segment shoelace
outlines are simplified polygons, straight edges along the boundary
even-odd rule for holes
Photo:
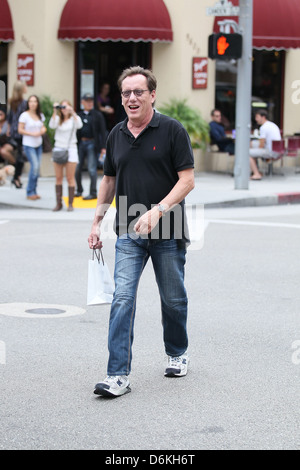
[[[180,357],[170,357],[169,360],[169,366],[178,366],[181,362],[182,361]]]
[[[116,383],[118,379],[118,376],[106,376],[108,377],[104,380],[107,382],[111,382]]]
[[[107,379],[106,377],[105,382],[110,383],[112,383],[116,385],[120,386],[123,381],[124,380],[120,377],[122,376],[107,376]]]

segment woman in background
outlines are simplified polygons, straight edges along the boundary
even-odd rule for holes
[[[56,205],[53,211],[58,211],[62,209],[63,178],[64,168],[66,169],[66,177],[68,185],[68,195],[69,199],[68,204],[68,211],[73,211],[73,202],[75,190],[75,173],[78,162],[79,162],[77,146],[77,130],[81,128],[83,125],[81,118],[75,112],[69,101],[64,100],[59,104],[54,102],[53,109],[53,114],[50,120],[49,125],[50,128],[55,129],[55,142],[54,149],[60,150],[64,149],[68,149],[68,162],[65,164],[54,163],[55,174],[56,178],[56,184],[55,188],[56,192]]]
[[[97,102],[99,110],[103,113],[105,120],[106,124],[106,128],[108,132],[111,130],[114,125],[114,113],[115,113],[114,109],[111,105],[111,101],[109,96],[110,90],[110,85],[107,81],[101,84],[100,92],[97,98]]]
[[[26,110],[27,106],[27,101],[24,97],[24,95],[27,91],[26,83],[21,81],[17,81],[14,85],[12,95],[9,101],[9,111],[7,116],[7,120],[9,125],[9,129],[7,134],[16,144],[16,152],[15,173],[12,182],[18,190],[23,186],[20,179],[24,165],[24,158],[22,140],[22,135],[19,134],[18,129],[18,123],[20,115]]]
[[[19,120],[18,131],[22,136],[22,142],[25,154],[30,164],[30,168],[27,189],[27,199],[32,200],[40,199],[40,197],[37,193],[37,186],[40,169],[40,166],[42,154],[42,137],[46,132],[47,130],[44,124],[45,117],[41,112],[39,98],[35,95],[31,95],[28,99],[27,106],[27,110],[21,114]]]

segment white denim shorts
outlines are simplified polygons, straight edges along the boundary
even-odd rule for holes
[[[78,152],[77,147],[72,147],[68,149],[69,151],[69,155],[68,162],[73,163],[78,163],[79,161]],[[63,150],[62,148],[54,147],[53,151],[54,150]]]

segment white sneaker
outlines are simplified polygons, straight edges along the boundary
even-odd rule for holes
[[[172,356],[168,356],[168,365],[165,371],[165,376],[168,377],[178,377],[185,376],[187,373],[189,361],[189,357],[185,352],[183,355],[176,357]]]
[[[122,375],[124,376],[107,376],[104,381],[96,384],[94,392],[95,394],[100,395],[111,397],[116,397],[130,392],[131,390],[129,386],[130,385],[129,381],[128,376]]]

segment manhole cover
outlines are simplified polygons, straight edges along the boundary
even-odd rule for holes
[[[35,309],[31,309],[25,310],[26,313],[48,315],[54,315],[64,313],[67,311],[55,308],[37,308]]]
[[[12,316],[12,317],[35,318],[35,319],[40,318],[46,319],[51,318],[56,319],[70,317],[76,315],[81,315],[87,312],[83,309],[73,305],[48,304],[34,303],[0,303],[0,315]]]

